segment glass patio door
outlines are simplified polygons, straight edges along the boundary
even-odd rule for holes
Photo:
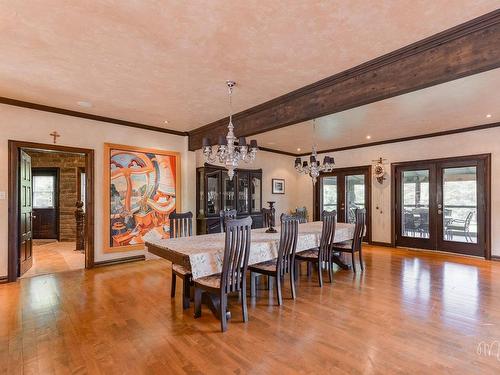
[[[396,187],[396,245],[401,246],[439,250],[471,255],[485,256],[486,224],[486,174],[485,158],[456,158],[444,159],[428,163],[405,163],[396,167],[395,171]]]
[[[320,220],[320,215],[323,210],[331,211],[336,209],[338,222],[355,223],[355,209],[364,207],[367,211],[367,236],[366,240],[370,240],[370,217],[369,200],[371,188],[370,183],[370,166],[366,167],[361,167],[337,169],[334,172],[321,174],[316,185],[315,196],[315,220]]]

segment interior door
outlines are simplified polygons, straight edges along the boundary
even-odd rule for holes
[[[426,162],[417,162],[403,163],[395,168],[395,189],[396,245],[417,248],[446,251],[477,256],[485,256],[487,232],[488,231],[486,214],[488,201],[486,193],[487,181],[486,159],[481,156],[442,159]]]
[[[32,181],[31,158],[28,154],[21,150],[20,152],[19,175],[19,205],[20,209],[19,216],[19,231],[19,274],[20,276],[30,269],[33,263],[32,240]]]
[[[58,206],[58,168],[32,168],[33,192],[33,239],[59,239]]]

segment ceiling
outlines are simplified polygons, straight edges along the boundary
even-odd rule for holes
[[[313,138],[313,120],[264,133],[254,136],[260,146],[295,153],[309,153],[314,141],[320,150],[329,149],[432,133],[442,131],[467,127],[500,121],[499,96],[491,94],[497,92],[500,85],[500,68],[489,71],[366,105],[316,119],[316,131]]]
[[[367,6],[365,0],[326,1],[306,0],[286,3],[266,0],[229,1],[125,0],[68,0],[20,1],[0,0],[0,96],[182,131],[191,130],[224,117],[227,113],[225,80],[232,79],[239,83],[233,100],[236,112],[251,107],[439,32],[496,9],[498,0],[415,0],[378,2],[376,6]],[[81,101],[91,103],[91,107],[79,105]]]

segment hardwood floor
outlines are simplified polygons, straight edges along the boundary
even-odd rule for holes
[[[0,374],[28,374],[75,373],[79,374],[206,373],[283,373],[388,374],[397,373],[420,374],[499,374],[500,358],[497,354],[498,344],[487,356],[477,350],[500,339],[500,263],[438,254],[365,246],[366,272],[356,275],[349,271],[336,271],[334,282],[319,289],[315,275],[308,281],[304,271],[299,281],[296,301],[291,300],[287,282],[284,288],[284,306],[268,305],[267,291],[261,289],[256,299],[250,299],[248,324],[241,323],[241,310],[235,297],[229,302],[233,317],[225,334],[220,333],[220,324],[205,306],[202,318],[194,320],[192,308],[183,312],[180,289],[174,302],[170,298],[170,265],[166,261],[156,260],[21,279],[18,283],[0,285]]]
[[[44,243],[46,244],[40,243],[33,246],[33,266],[22,276],[23,278],[36,276],[46,274],[81,269],[85,268],[85,254],[79,251],[75,251],[76,246],[76,242],[56,242]]]

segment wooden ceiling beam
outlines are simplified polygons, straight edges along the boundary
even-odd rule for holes
[[[269,131],[389,98],[500,67],[500,9],[499,9],[415,43],[355,67],[236,114],[233,118],[236,136],[249,136]],[[208,137],[214,142],[219,136],[227,133],[228,118],[224,118],[189,132],[189,150],[201,149],[203,137]]]

